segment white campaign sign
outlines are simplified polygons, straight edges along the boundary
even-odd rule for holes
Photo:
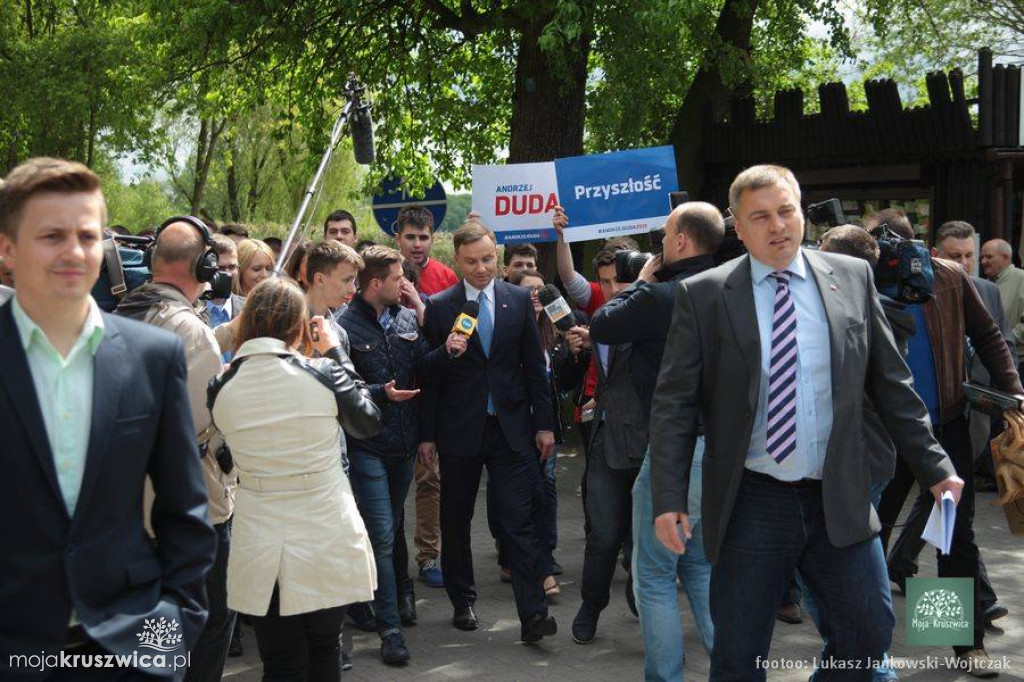
[[[472,209],[480,215],[481,223],[494,230],[500,242],[507,233],[516,233],[517,241],[541,241],[540,231],[551,231],[551,222],[554,206],[558,204],[558,189],[554,162],[542,162],[499,166],[473,165]]]

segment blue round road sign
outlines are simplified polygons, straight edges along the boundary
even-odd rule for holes
[[[422,194],[412,195],[402,189],[403,181],[399,179],[386,179],[380,190],[372,197],[373,213],[378,224],[384,232],[395,236],[395,225],[400,209],[411,204],[416,204],[428,209],[433,215],[436,230],[444,219],[446,212],[446,193],[440,182],[436,180],[433,185]]]

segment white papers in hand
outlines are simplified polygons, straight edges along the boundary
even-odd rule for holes
[[[936,502],[933,507],[921,538],[933,545],[944,555],[949,555],[956,515],[956,504],[950,491],[945,491],[942,496],[941,503]]]

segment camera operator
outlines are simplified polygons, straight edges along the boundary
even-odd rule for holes
[[[716,266],[714,255],[721,244],[725,233],[724,221],[716,206],[701,202],[687,202],[674,209],[666,221],[662,255],[648,259],[635,283],[606,303],[593,317],[589,335],[593,341],[612,345],[631,344],[631,379],[640,403],[640,419],[645,426],[650,421],[651,404],[671,319],[679,281]],[[681,675],[683,656],[679,643],[682,639],[675,579],[679,569],[705,647],[710,649],[713,631],[710,618],[708,595],[711,568],[702,551],[698,524],[685,554],[678,556],[663,547],[654,534],[649,463],[646,457],[632,489],[634,583],[645,643],[645,674],[647,679],[674,679]],[[692,476],[699,476],[700,456],[694,459]],[[699,509],[699,503],[689,505],[691,509]]]
[[[961,663],[978,671],[993,672],[993,665],[984,648],[985,622],[979,566],[980,556],[974,537],[974,467],[968,423],[965,416],[966,400],[964,389],[966,340],[970,341],[992,378],[993,386],[1005,392],[1021,396],[1022,388],[1009,351],[997,324],[986,309],[968,274],[957,264],[937,258],[932,260],[934,297],[926,302],[907,305],[915,319],[916,333],[909,341],[908,364],[914,379],[914,388],[927,407],[933,431],[964,483],[961,499],[957,511],[950,554],[937,556],[939,577],[970,577],[974,583],[974,645],[953,647]],[[890,553],[888,566],[890,579],[903,587],[912,570],[909,564],[914,554],[907,545],[912,537],[921,535],[932,501],[919,497],[909,520]],[[892,480],[881,497],[878,513],[882,526],[881,536],[884,549],[915,479],[903,457],[898,457]],[[884,224],[902,239],[914,239],[914,231],[905,214],[897,209],[883,209],[866,219],[865,228],[870,231]],[[883,413],[887,405],[878,405],[879,411]]]
[[[197,218],[186,216],[166,222],[158,231],[150,253],[153,281],[129,293],[117,307],[115,314],[145,322],[176,334],[184,342],[189,400],[200,448],[209,504],[209,520],[217,534],[217,552],[215,562],[206,580],[210,616],[192,653],[188,680],[213,680],[221,677],[234,617],[226,605],[226,569],[230,543],[229,520],[233,512],[236,476],[223,471],[215,455],[222,441],[212,422],[206,403],[207,385],[222,369],[220,347],[196,306],[207,280],[200,281],[204,268],[209,267],[211,238],[208,228]]]

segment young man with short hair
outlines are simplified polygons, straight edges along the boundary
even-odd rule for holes
[[[362,258],[350,247],[339,241],[329,240],[316,243],[309,251],[306,262],[306,280],[308,284],[306,295],[311,317],[321,315],[330,320],[335,321],[334,311],[347,305],[357,291],[357,279],[359,272],[364,266]],[[338,326],[343,347],[348,354],[348,342],[343,330]]]
[[[380,656],[385,664],[405,664],[410,658],[401,630],[402,622],[415,623],[415,600],[412,581],[408,574],[408,552],[403,531],[404,501],[413,478],[415,457],[418,443],[415,403],[411,400],[419,391],[415,389],[417,365],[428,348],[419,329],[417,312],[401,305],[409,301],[421,310],[424,306],[415,290],[403,275],[402,258],[397,250],[384,246],[370,246],[362,254],[364,265],[359,274],[359,291],[338,320],[348,334],[352,348],[351,360],[381,409],[383,428],[378,435],[366,440],[349,439],[350,476],[354,493],[373,545],[379,582],[374,597],[374,608],[381,641]]]
[[[91,657],[113,653],[140,664],[139,635],[150,621],[176,622],[181,639],[166,656],[168,664],[193,649],[207,619],[207,598],[203,583],[215,559],[215,537],[207,519],[207,498],[189,403],[183,343],[177,336],[147,325],[102,313],[90,296],[103,260],[102,233],[107,216],[99,178],[81,163],[37,157],[14,168],[0,192],[0,253],[17,278],[17,294],[0,308],[0,411],[5,475],[0,480],[0,512],[8,521],[0,532],[0,576],[0,678],[12,676],[19,656],[77,654]],[[49,680],[147,680],[181,674],[169,667],[138,669],[54,668]],[[149,479],[157,496],[150,520],[155,542],[143,528],[143,489]]]
[[[325,241],[338,241],[350,247],[355,248],[358,241],[356,219],[351,213],[345,210],[336,210],[329,214],[324,223],[323,236]]]
[[[415,205],[403,207],[398,217],[395,238],[402,256],[420,269],[420,290],[429,296],[436,294],[456,284],[458,279],[454,271],[442,263],[429,257],[433,242],[435,225],[431,212],[425,208]]]
[[[538,252],[535,246],[531,244],[525,243],[523,244],[515,244],[506,246],[503,251],[503,257],[505,269],[504,276],[506,281],[510,280],[513,274],[520,271],[531,271],[535,272],[537,270]]]
[[[437,460],[427,463],[417,458],[415,466],[416,500],[416,524],[414,536],[420,579],[430,587],[440,588],[444,586],[443,575],[438,563],[440,552],[440,486]],[[400,211],[396,224],[396,239],[402,256],[419,271],[419,291],[429,297],[439,293],[456,284],[458,280],[453,270],[435,259],[429,258],[434,236],[434,221],[429,209],[411,204]]]

